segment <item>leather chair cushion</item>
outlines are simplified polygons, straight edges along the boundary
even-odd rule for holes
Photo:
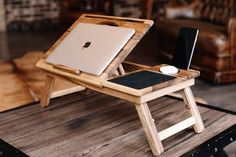
[[[179,28],[184,26],[186,27],[190,27],[197,28],[200,30],[197,43],[196,50],[197,48],[197,53],[203,53],[201,54],[217,57],[228,57],[230,56],[229,51],[229,42],[227,39],[227,30],[222,26],[217,25],[210,23],[197,20],[187,19],[160,19],[156,21],[156,25],[157,31],[161,38],[164,37],[170,39],[160,39],[163,40],[167,40],[168,42],[173,41],[175,41],[178,35]]]

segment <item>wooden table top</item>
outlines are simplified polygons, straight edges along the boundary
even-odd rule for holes
[[[77,93],[52,100],[50,106],[42,110],[38,103],[17,109],[2,113],[0,116],[0,137],[7,142],[24,152],[30,156],[48,156],[50,157],[65,156],[131,156],[140,157],[147,156],[151,157],[152,155],[141,124],[135,109],[132,103],[106,95],[93,92],[86,96],[82,96]],[[236,123],[236,116],[212,109],[200,106],[199,107],[200,112],[203,119],[206,130],[200,134],[196,134],[192,128],[187,129],[163,141],[165,152],[159,157],[174,157],[179,156],[187,152]],[[169,97],[163,97],[150,102],[149,106],[154,119],[158,132],[180,121],[188,115],[185,111],[183,102]]]

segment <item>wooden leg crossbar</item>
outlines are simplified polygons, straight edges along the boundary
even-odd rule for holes
[[[139,104],[135,104],[135,106],[142,124],[147,138],[152,151],[154,155],[160,155],[164,150],[163,146],[161,142],[163,140],[187,128],[191,126],[193,126],[196,133],[200,133],[204,131],[204,127],[200,114],[193,97],[190,87],[185,87],[187,88],[182,89],[185,105],[186,108],[189,112],[190,117],[166,129],[161,131],[158,133],[155,125],[154,120],[151,115],[149,108],[146,102]]]

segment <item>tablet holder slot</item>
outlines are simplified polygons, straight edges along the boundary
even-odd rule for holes
[[[103,25],[114,26],[118,27],[119,25],[117,23],[109,21],[105,21],[97,23],[97,24]]]
[[[86,15],[83,17],[89,18],[93,18],[98,19],[96,18],[102,19],[111,20],[115,21],[114,20],[120,21],[131,22],[139,23],[143,23],[145,22],[137,19],[133,19],[127,18],[128,19],[124,18],[120,18],[122,19],[109,17],[108,16],[106,17],[107,16],[100,17],[102,16],[97,17],[97,16]]]

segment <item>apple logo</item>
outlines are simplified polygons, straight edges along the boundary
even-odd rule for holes
[[[82,49],[87,48],[91,45],[91,42],[86,42],[82,48]]]

